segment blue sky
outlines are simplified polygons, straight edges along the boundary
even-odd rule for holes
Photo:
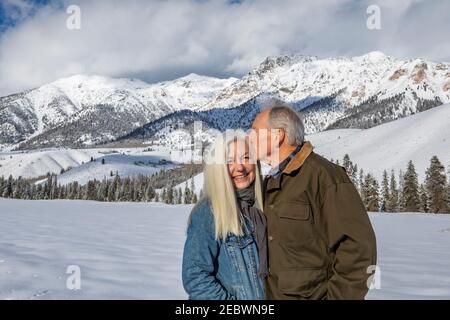
[[[241,76],[254,68],[268,56],[292,53],[325,57],[361,55],[376,50],[400,58],[423,58],[435,61],[450,61],[450,18],[450,0],[313,0],[309,1],[287,0],[244,0],[240,1],[222,0],[187,0],[183,1],[167,0],[0,0],[0,96],[35,87],[74,74],[96,74],[113,77],[136,77],[148,82],[154,82],[176,78],[192,72],[217,77]],[[77,4],[81,11],[81,30],[71,30],[67,28],[67,6]],[[381,30],[369,30],[366,23],[368,18],[367,7],[375,3],[381,11]]]
[[[51,0],[35,0],[23,1],[23,4],[19,5],[21,1],[9,1],[5,0],[0,2],[0,32],[4,31],[8,28],[12,28],[21,22],[27,19],[32,17],[41,7],[49,4]],[[22,6],[29,6],[30,10],[25,13]]]

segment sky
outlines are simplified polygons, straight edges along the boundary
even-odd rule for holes
[[[220,0],[215,1],[199,0],[95,0],[0,0],[0,96],[36,87],[60,78],[76,74],[95,74],[113,77],[134,77],[150,83],[172,79],[191,73],[220,77],[241,76],[252,70],[268,56],[288,54],[300,54],[324,57],[361,55],[376,50],[398,58],[422,58],[438,62],[450,62],[450,0],[315,0],[310,1],[288,0],[244,0],[240,1]],[[380,29],[370,30],[367,26],[367,20],[374,16],[372,10],[368,15],[367,10],[370,5],[376,5],[379,10]],[[70,5],[76,5],[80,13],[79,20],[72,12],[66,12]],[[79,28],[68,28],[75,25],[79,21]]]

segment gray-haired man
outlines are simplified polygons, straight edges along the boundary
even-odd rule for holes
[[[256,148],[257,158],[271,165],[272,169],[264,181],[264,213],[268,221],[269,275],[266,282],[267,299],[363,299],[367,293],[368,267],[376,264],[376,240],[368,215],[357,191],[342,167],[336,165],[314,153],[312,144],[304,140],[304,126],[298,114],[288,106],[277,102],[275,105],[261,112],[254,121],[250,138]]]

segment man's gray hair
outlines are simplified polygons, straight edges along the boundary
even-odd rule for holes
[[[276,129],[283,129],[287,135],[288,139],[288,143],[293,146],[296,145],[301,145],[304,141],[304,125],[299,114],[288,104],[279,100],[273,100],[264,106],[267,108],[270,108],[269,115],[269,124],[271,128]]]

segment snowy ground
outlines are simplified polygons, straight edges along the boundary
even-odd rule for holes
[[[0,199],[0,299],[126,299],[130,298],[153,299],[185,298],[184,291],[180,284],[182,245],[185,233],[187,216],[190,206],[170,206],[159,204],[135,203],[107,203],[63,200],[59,201],[28,201],[5,199]],[[81,291],[71,291],[66,288],[66,281],[69,276],[66,272],[68,265],[78,265],[81,270]]]
[[[0,199],[0,299],[116,299],[120,298],[155,299],[186,299],[181,283],[181,259],[187,219],[191,206],[181,205],[173,206],[143,203],[105,203],[86,201],[57,200],[51,201],[31,201]],[[370,214],[377,235],[382,288],[369,293],[368,299],[450,299],[450,215],[414,214]],[[69,265],[78,265],[81,269],[81,290],[73,291],[66,288],[66,270]]]

